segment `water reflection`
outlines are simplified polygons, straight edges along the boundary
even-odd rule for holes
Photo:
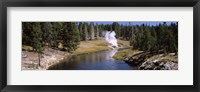
[[[118,50],[116,49],[114,50],[102,51],[94,53],[77,56],[74,56],[69,60],[65,62],[60,63],[60,64],[55,65],[49,69],[54,70],[131,70],[135,69],[134,67],[130,66],[127,64],[125,62],[113,59],[112,57]]]

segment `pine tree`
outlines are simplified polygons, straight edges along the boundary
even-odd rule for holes
[[[103,25],[99,25],[99,37],[103,37]]]
[[[99,39],[99,28],[98,24],[96,24],[96,28],[95,35],[96,39]]]
[[[43,41],[46,43],[48,43],[48,46],[51,47],[51,44],[50,44],[53,37],[51,36],[53,36],[52,31],[53,31],[53,27],[51,23],[49,22],[43,22],[41,23],[42,27],[43,37]]]
[[[89,36],[88,35],[88,26],[87,28],[88,24],[86,23],[87,22],[83,23],[83,39],[84,41],[88,40]]]
[[[157,44],[158,46],[157,40],[157,36],[156,32],[154,28],[151,29],[151,35],[153,37],[149,40],[152,40],[152,47],[150,51],[153,52],[158,53],[159,51],[158,47]]]
[[[44,49],[43,48],[43,44],[42,43],[43,41],[42,36],[43,34],[41,30],[41,26],[39,22],[34,22],[32,26],[33,30],[32,31],[33,38],[32,39],[32,46],[34,50],[34,51],[38,53],[39,63],[38,63],[40,67],[40,59]]]
[[[130,46],[134,46],[132,47],[134,48],[136,44],[135,45],[136,40],[136,36],[135,33],[134,28],[135,27],[131,26],[131,33]]]
[[[79,28],[80,40],[84,40],[84,34],[83,27],[83,23],[81,21],[79,24]]]
[[[90,37],[90,40],[93,40],[94,38],[94,34],[95,36],[94,31],[94,23],[92,21],[90,24],[90,29],[89,33]]]
[[[63,32],[63,23],[61,22],[53,22],[52,25],[53,25],[52,38],[50,43],[53,48],[57,48],[62,39],[63,36],[61,35],[65,34]]]
[[[116,38],[118,38],[120,34],[119,30],[120,32],[120,26],[118,22],[113,22],[112,25],[112,27],[116,34]]]
[[[140,49],[142,49],[143,45],[142,41],[143,42],[142,40],[144,39],[142,39],[143,35],[143,28],[142,27],[138,27],[137,40],[137,47]]]
[[[27,45],[31,45],[32,41],[33,40],[31,40],[33,36],[32,33],[33,28],[32,25],[34,23],[30,22],[22,22],[22,44]]]
[[[76,49],[80,42],[80,35],[78,31],[78,28],[74,22],[67,22],[65,23],[66,27],[65,32],[66,35],[63,39],[63,43],[64,47],[66,47],[68,51],[68,52],[73,51]]]

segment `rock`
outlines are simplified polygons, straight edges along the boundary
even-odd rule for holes
[[[164,62],[160,62],[159,66],[163,66],[164,64]]]
[[[64,47],[62,43],[59,43],[58,47],[59,49],[63,49]]]
[[[28,55],[22,52],[22,57],[24,58],[28,57],[26,56]]]
[[[164,65],[165,69],[170,70],[178,70],[178,64],[173,62],[166,62]]]
[[[157,62],[148,61],[144,62],[140,67],[139,65],[138,69],[143,70],[178,70],[178,64],[171,61],[161,61]],[[165,62],[167,63],[164,63]]]
[[[129,58],[128,57],[124,57],[123,61],[124,60],[126,62],[128,62]]]
[[[171,53],[168,55],[174,56],[175,54],[176,53]]]
[[[133,66],[137,67],[140,70],[178,70],[178,63],[175,62],[175,61],[168,59],[161,58],[164,57],[164,54],[156,54],[156,55],[149,52],[140,52],[142,53],[138,53],[134,55],[131,57],[124,57],[123,60],[124,61],[130,65]],[[175,55],[175,53],[171,53],[168,55]],[[148,59],[152,57],[153,57],[152,59]]]
[[[159,66],[159,63],[158,62],[154,62],[155,67],[156,66]]]
[[[153,70],[155,68],[155,64],[152,62],[145,62],[147,63],[143,64],[144,70]]]
[[[130,65],[136,66],[140,65],[144,62],[145,62],[146,59],[152,55],[148,53],[150,52],[140,52],[142,53],[138,53],[129,58],[125,58],[124,61]]]
[[[26,61],[28,62],[24,62],[24,64],[33,64],[33,61]]]

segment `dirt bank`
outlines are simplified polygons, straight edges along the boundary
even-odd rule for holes
[[[45,50],[43,52],[40,63],[40,66],[37,65],[39,65],[38,62],[39,64],[38,54],[33,52],[26,51],[22,51],[22,70],[45,70],[49,68],[50,66],[60,62],[61,60],[69,58],[70,54],[66,52],[52,49],[50,48],[45,48]]]

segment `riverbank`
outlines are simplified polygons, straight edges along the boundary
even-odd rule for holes
[[[45,48],[45,50],[43,52],[40,63],[40,66],[38,66],[39,64],[38,54],[31,51],[33,50],[32,47],[23,45],[25,46],[22,47],[23,50],[22,53],[22,70],[45,70],[49,68],[51,66],[61,62],[64,60],[64,61],[68,61],[65,59],[69,59],[72,55],[79,55],[92,53],[100,51],[109,50],[113,49],[108,46],[109,44],[103,39],[98,39],[100,40],[83,41],[81,41],[79,46],[78,47],[74,52],[70,53],[69,53],[65,51],[61,51],[57,49],[47,48]],[[129,43],[128,41],[118,40],[118,44],[123,47],[129,47]]]
[[[75,55],[79,55],[92,53],[100,51],[109,50],[113,49],[110,47],[109,48],[109,44],[103,39],[105,38],[102,38],[98,40],[85,41],[81,41],[79,46],[78,47],[73,53]],[[129,45],[129,41],[119,40],[117,40],[117,43],[121,46],[119,47],[128,48],[130,47]]]
[[[123,60],[124,57],[130,57],[136,54],[142,52],[137,50],[126,49],[126,50],[119,51],[112,57],[115,59],[119,60]]]
[[[69,58],[71,54],[67,52],[62,51],[49,48],[45,48],[45,50],[43,52],[40,63],[40,67],[39,65],[39,61],[38,54],[30,51],[22,51],[22,70],[45,70],[47,69],[51,66],[57,63],[62,62],[63,59],[65,59],[65,60]]]
[[[108,50],[112,49],[107,46],[109,45],[104,39],[100,39],[98,40],[93,40],[89,41],[91,40],[87,41],[81,41],[79,45],[78,44],[78,48],[73,52],[74,55],[78,55],[87,54],[99,51]]]
[[[174,54],[176,53],[171,53],[166,55],[162,54],[154,54],[147,52],[140,51],[136,50],[129,49],[121,51],[120,51],[116,53],[113,57],[114,58],[118,60],[121,60],[129,64],[130,65],[135,66],[138,68],[136,69],[143,70],[178,70],[178,56]]]

